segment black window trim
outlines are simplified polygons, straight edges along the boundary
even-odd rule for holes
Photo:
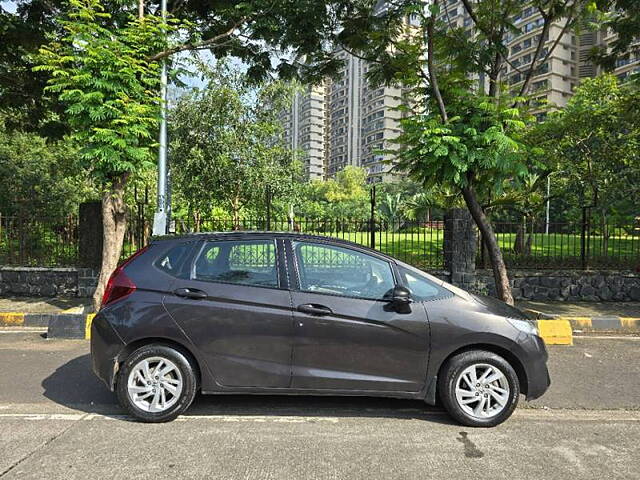
[[[391,271],[394,283],[394,287],[400,284],[396,269],[395,263],[388,258],[366,249],[350,245],[346,245],[328,240],[326,241],[319,239],[308,239],[302,238],[290,238],[286,240],[288,257],[291,259],[291,263],[294,273],[294,280],[291,286],[291,290],[297,292],[302,293],[322,295],[336,297],[379,302],[386,303],[390,302],[390,299],[378,298],[371,298],[320,292],[314,292],[301,289],[300,279],[299,265],[293,242],[302,243],[326,245],[353,251],[370,256],[376,259],[387,263]]]
[[[202,239],[199,246],[196,250],[196,254],[191,258],[191,262],[189,270],[188,280],[207,283],[218,284],[233,285],[245,287],[259,288],[263,288],[275,290],[288,290],[287,286],[283,284],[280,266],[279,242],[275,236],[266,236],[258,238],[222,238],[211,237]],[[268,241],[272,242],[276,250],[275,260],[276,264],[275,269],[278,286],[256,285],[233,282],[228,282],[216,280],[207,280],[195,278],[195,270],[196,262],[202,253],[207,243],[214,243],[218,242],[231,243],[242,243],[259,242],[262,241]]]

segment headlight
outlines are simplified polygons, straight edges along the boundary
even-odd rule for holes
[[[534,335],[538,335],[538,329],[533,321],[516,319],[511,318],[507,318],[510,324],[515,328],[523,332]]]

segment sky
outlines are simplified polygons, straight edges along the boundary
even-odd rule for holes
[[[10,13],[15,13],[17,5],[14,1],[0,0],[0,4],[4,10],[9,12]]]

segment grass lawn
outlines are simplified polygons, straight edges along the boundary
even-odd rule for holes
[[[544,268],[549,268],[580,265],[581,251],[581,236],[571,234],[539,233],[533,235],[530,255],[518,255],[512,252],[516,233],[498,233],[497,238],[507,263],[514,267],[522,266]],[[415,229],[411,232],[377,231],[375,237],[376,249],[407,262],[423,268],[442,268],[443,264],[442,248],[444,231],[440,229]],[[606,253],[602,236],[591,235],[589,239],[589,263],[594,266],[607,265],[630,268],[635,268],[640,262],[640,237],[636,236],[618,235],[609,237]],[[370,246],[370,232],[321,232],[308,230],[303,232],[331,236]]]

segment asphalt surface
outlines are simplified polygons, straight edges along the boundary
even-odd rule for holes
[[[540,400],[523,404],[505,424],[492,429],[473,429],[454,424],[445,413],[415,401],[361,398],[233,396],[198,397],[187,414],[171,424],[147,425],[134,422],[123,414],[114,397],[89,371],[88,342],[79,340],[46,340],[37,332],[1,331],[0,339],[0,478],[95,479],[120,478],[319,479],[435,478],[540,479],[640,479],[640,337],[577,338],[575,347],[550,347],[551,389]]]

